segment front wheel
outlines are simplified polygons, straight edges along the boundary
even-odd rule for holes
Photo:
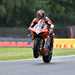
[[[46,43],[47,41],[46,45],[49,50],[47,55],[43,55],[42,58],[45,63],[49,63],[51,61],[53,52],[53,37],[51,35],[50,39],[47,40]],[[47,43],[48,43],[48,44],[47,45]]]
[[[43,55],[42,58],[44,62],[45,63],[49,63],[51,61],[52,57],[52,52],[47,55]]]

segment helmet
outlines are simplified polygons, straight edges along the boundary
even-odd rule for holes
[[[39,18],[43,18],[45,15],[45,11],[41,9],[37,11],[36,16]]]

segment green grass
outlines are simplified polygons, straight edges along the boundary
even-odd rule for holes
[[[64,49],[55,49],[54,48],[53,53],[54,56],[58,56],[71,55],[75,55],[75,49],[68,49],[62,48]]]
[[[9,60],[22,59],[28,59],[33,58],[32,55],[32,49],[30,48],[11,48],[7,47],[5,48],[1,47],[0,50],[0,60]],[[75,55],[75,49],[54,49],[53,51],[53,55],[56,56],[69,55]]]

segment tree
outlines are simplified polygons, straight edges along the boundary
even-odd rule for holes
[[[31,21],[35,15],[34,15],[37,10],[42,8],[43,9],[45,10],[47,14],[51,19],[55,20],[55,23],[60,24],[58,23],[63,24],[75,24],[75,20],[74,22],[75,16],[75,7],[74,9],[75,5],[75,0],[0,0],[0,26],[6,26],[13,27],[11,26],[15,27],[13,26],[24,27],[28,27]]]

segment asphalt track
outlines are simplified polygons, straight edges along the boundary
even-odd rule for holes
[[[65,56],[67,57],[63,56],[65,57],[53,57],[51,63],[47,64],[43,63],[41,59],[37,59],[35,60],[36,59],[30,60],[25,60],[11,61],[0,61],[0,75],[75,75],[75,56]]]

